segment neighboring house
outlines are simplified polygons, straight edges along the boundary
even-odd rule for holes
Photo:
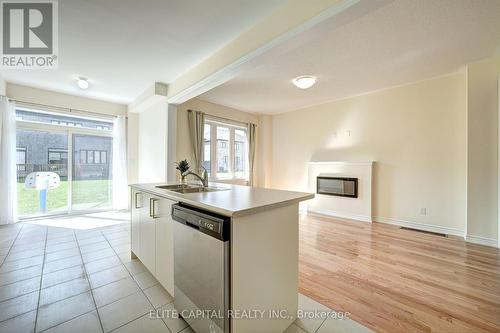
[[[58,173],[62,180],[66,180],[68,175],[68,138],[67,134],[51,133],[37,130],[21,129],[17,131],[17,160],[18,182],[23,182],[28,173],[39,171],[50,171]],[[112,156],[112,137],[95,136],[75,133],[72,138],[73,152],[73,180],[110,179]],[[109,123],[101,122],[79,118],[66,117],[53,115],[42,115],[27,111],[17,110],[17,118],[26,121],[48,123],[54,125],[59,125],[75,127],[93,128],[105,130],[111,130]]]

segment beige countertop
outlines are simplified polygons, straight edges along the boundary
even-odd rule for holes
[[[153,183],[131,184],[132,188],[140,190],[162,197],[184,203],[226,216],[238,216],[252,214],[259,211],[266,210],[300,202],[314,198],[314,194],[310,193],[288,191],[227,184],[210,182],[208,186],[223,189],[219,191],[195,193],[187,193],[183,194],[155,187],[161,185],[171,185],[179,183],[172,182],[170,183]],[[198,183],[193,183],[192,185],[198,185]]]

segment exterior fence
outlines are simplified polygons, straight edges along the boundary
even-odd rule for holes
[[[26,176],[33,172],[53,172],[59,175],[62,180],[67,180],[68,174],[68,164],[17,164],[17,179],[18,183],[24,183]],[[110,179],[110,164],[76,164],[73,168],[73,180],[91,180]]]

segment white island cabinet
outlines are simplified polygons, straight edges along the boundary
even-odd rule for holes
[[[172,229],[171,206],[176,202],[144,191],[132,189],[131,205],[132,209],[131,218],[131,244],[132,256],[138,258],[168,292],[172,295],[174,294],[173,273],[173,238]]]
[[[172,184],[132,184],[132,255],[136,255],[174,298],[174,284],[177,288],[182,283],[174,280],[174,230],[179,231],[178,223],[171,218],[172,205],[178,202],[184,206],[198,211],[229,218],[229,254],[228,259],[229,283],[228,308],[232,313],[244,315],[230,317],[229,324],[231,333],[271,333],[284,332],[294,320],[298,309],[298,202],[314,198],[313,194],[216,183],[209,183],[209,190],[190,193],[179,193],[165,189],[166,185],[176,187]],[[252,319],[243,314],[256,313],[251,311],[260,311],[261,317]],[[203,253],[199,253],[192,261],[200,260],[200,264],[207,258]],[[200,291],[202,297],[205,291],[202,287]],[[184,238],[175,238],[177,243]],[[178,299],[182,299],[182,294],[178,294]],[[199,297],[193,295],[194,301]],[[198,332],[209,332],[203,329]]]
[[[171,206],[177,202],[167,199],[160,199],[157,210],[158,218],[156,221],[156,237],[155,256],[156,278],[165,289],[174,297],[174,278],[173,233],[173,221],[171,215]]]

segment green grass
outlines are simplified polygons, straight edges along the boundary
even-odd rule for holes
[[[73,210],[88,210],[106,208],[111,207],[111,192],[112,180],[82,180],[80,181],[73,181],[72,196]],[[26,189],[23,183],[18,183],[18,211],[20,216],[39,215],[39,191],[32,189]],[[66,212],[68,208],[68,185],[67,181],[61,181],[60,186],[56,189],[48,191],[47,196],[47,213],[62,212]]]

